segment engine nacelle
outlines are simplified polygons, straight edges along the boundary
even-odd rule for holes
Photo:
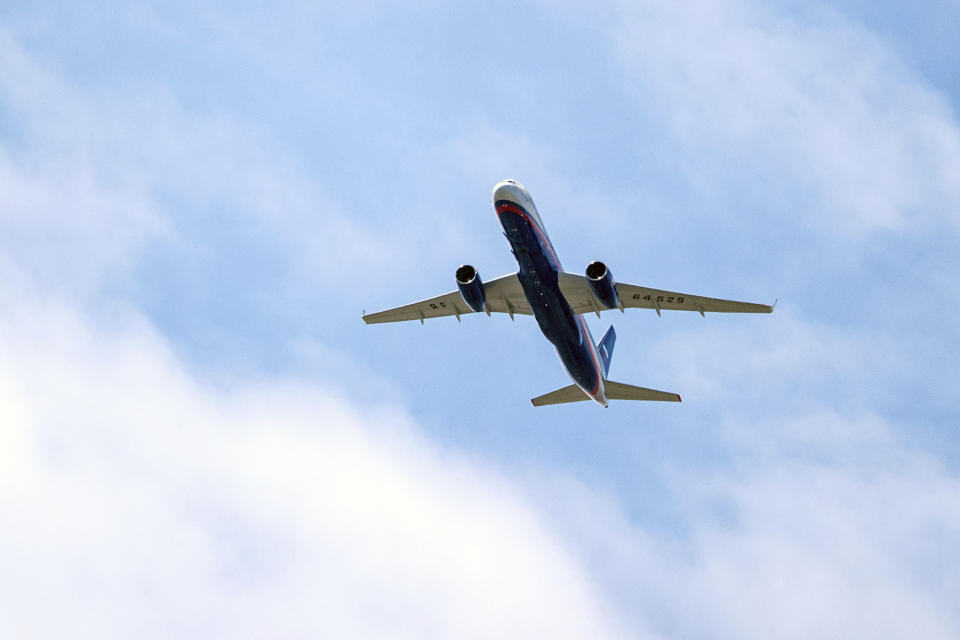
[[[614,279],[604,263],[597,261],[593,261],[588,266],[586,270],[586,275],[590,286],[594,295],[605,308],[609,309],[621,307]]]
[[[474,312],[480,312],[485,310],[485,291],[480,277],[475,268],[470,265],[461,265],[456,272],[456,279],[459,290],[464,301]]]

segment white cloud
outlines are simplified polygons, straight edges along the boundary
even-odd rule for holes
[[[126,637],[154,633],[182,636],[489,637],[499,635],[618,638],[627,626],[671,636],[787,637],[845,635],[950,637],[960,623],[952,612],[960,569],[948,551],[960,535],[960,483],[933,458],[911,448],[877,416],[819,412],[769,423],[729,418],[713,428],[726,435],[735,463],[727,469],[661,469],[677,526],[632,523],[604,488],[589,489],[563,472],[535,491],[463,453],[429,444],[404,412],[388,405],[364,409],[303,382],[270,382],[227,390],[211,388],[187,374],[162,341],[137,316],[125,315],[107,335],[62,306],[34,298],[6,296],[0,316],[0,510],[9,516],[1,533],[0,632],[6,636]],[[803,441],[803,456],[783,438]]]
[[[120,306],[105,329],[62,300],[70,288],[98,288],[113,272],[125,272],[150,240],[177,236],[181,221],[162,205],[172,193],[198,205],[225,203],[239,216],[258,220],[312,267],[335,275],[340,246],[353,251],[362,232],[263,132],[185,110],[164,90],[140,86],[125,96],[82,89],[45,71],[8,34],[0,44],[0,91],[16,112],[35,153],[6,142],[2,157],[0,341],[0,513],[0,635],[12,637],[251,636],[618,636],[625,627],[673,636],[952,636],[957,630],[960,489],[955,473],[910,445],[901,427],[860,407],[841,409],[825,401],[760,420],[737,412],[708,422],[711,453],[727,461],[682,470],[683,453],[664,462],[656,477],[632,479],[668,487],[658,498],[676,524],[650,523],[610,487],[588,488],[563,471],[530,497],[527,485],[469,455],[428,442],[411,419],[393,405],[365,408],[307,382],[273,381],[223,391],[191,376],[146,322]],[[826,205],[811,213],[812,224],[828,225],[835,214],[852,230],[903,228],[937,211],[938,202],[956,205],[956,128],[938,97],[923,88],[871,37],[829,19],[818,27],[762,12],[645,3],[623,26],[623,55],[689,150],[761,167]],[[856,378],[865,369],[895,370],[876,345],[902,349],[884,336],[815,327],[780,311],[765,328],[703,329],[663,346],[673,358],[639,353],[633,362],[660,362],[687,397],[724,397],[734,380],[780,394],[796,380]],[[506,136],[490,130],[440,148],[465,173],[503,165]],[[518,158],[550,192],[577,201],[543,165],[544,146],[523,137]],[[691,168],[708,182],[725,169],[706,161]],[[327,231],[317,245],[303,231]]]
[[[659,341],[649,347],[642,341],[624,342],[622,347],[630,360],[640,359],[642,350],[649,350],[662,375],[673,379],[701,402],[717,400],[741,393],[750,396],[753,389],[807,397],[812,390],[819,400],[829,405],[842,404],[854,397],[859,402],[870,400],[871,392],[897,394],[895,383],[912,374],[920,364],[910,363],[910,354],[917,350],[916,338],[896,335],[875,326],[844,327],[801,317],[788,305],[780,305],[772,315],[728,317],[708,314],[705,319],[685,317],[667,313],[653,325]],[[873,385],[873,389],[863,389],[865,384]]]
[[[695,545],[703,560],[691,569],[690,581],[711,605],[711,612],[733,635],[756,636],[781,632],[782,636],[845,635],[880,637],[906,637],[918,632],[925,637],[952,637],[959,624],[948,603],[958,594],[956,580],[942,582],[926,572],[950,547],[935,535],[939,528],[955,539],[960,529],[955,507],[960,503],[960,484],[933,461],[885,447],[887,455],[876,460],[834,458],[822,465],[779,459],[772,466],[759,459],[756,470],[740,470],[731,477],[692,477],[701,488],[700,499],[720,496],[732,504],[735,524],[700,525]],[[806,428],[845,428],[848,419],[807,423]],[[956,563],[947,559],[947,572],[957,571]]]
[[[616,617],[595,592],[587,571],[562,546],[510,482],[462,454],[426,443],[402,411],[389,407],[361,411],[322,390],[290,382],[230,391],[213,391],[187,376],[158,337],[133,316],[118,335],[102,335],[65,309],[20,298],[17,313],[0,314],[2,461],[0,465],[0,508],[7,516],[0,538],[1,635],[8,637],[129,637],[133,635],[292,637],[491,637],[495,636],[618,637]]]
[[[545,501],[571,545],[588,558],[591,566],[604,568],[608,596],[626,615],[669,637],[850,637],[903,638],[917,634],[933,638],[954,638],[960,626],[954,603],[960,594],[960,565],[953,550],[960,537],[960,480],[933,457],[915,450],[877,416],[815,412],[800,419],[742,420],[730,417],[712,428],[737,435],[729,464],[679,468],[668,460],[659,478],[665,488],[655,499],[674,519],[666,526],[641,513],[638,523],[626,517],[620,505],[561,478],[549,477],[545,491],[555,499]],[[783,433],[803,431],[817,455],[799,455],[796,447],[784,446]],[[713,441],[713,433],[703,433],[703,439]]]

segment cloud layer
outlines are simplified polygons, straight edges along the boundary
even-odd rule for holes
[[[427,443],[403,413],[388,407],[364,411],[313,386],[274,382],[224,393],[205,387],[186,374],[156,335],[134,319],[120,331],[106,337],[66,310],[15,301],[19,312],[0,316],[2,454],[0,504],[8,519],[0,538],[3,569],[1,634],[11,637],[249,636],[256,637],[425,637],[527,635],[618,637],[616,618],[592,587],[589,576],[506,479],[463,454]]]
[[[960,136],[946,97],[919,79],[880,38],[829,11],[804,13],[748,2],[675,4],[646,2],[601,8],[587,21],[529,7],[509,16],[543,41],[475,44],[476,18],[500,26],[504,12],[445,20],[442,7],[403,17],[370,5],[363,13],[244,15],[208,13],[181,21],[152,14],[119,15],[109,27],[79,11],[75,38],[145,40],[101,74],[66,54],[42,54],[47,19],[0,30],[0,508],[0,635],[12,637],[468,637],[515,636],[664,637],[957,636],[960,593],[960,490],[954,448],[955,312],[941,301],[958,292],[955,251]],[[529,415],[512,405],[541,390],[556,362],[530,323],[432,324],[428,332],[359,332],[357,290],[405,299],[444,281],[423,275],[469,255],[506,256],[487,207],[488,184],[511,173],[529,183],[565,256],[584,261],[600,246],[622,265],[709,286],[734,284],[788,298],[772,318],[631,318],[634,337],[617,343],[616,376],[684,392],[682,408],[572,407]],[[444,70],[442,53],[465,56],[463,42],[477,46],[468,78]],[[311,375],[294,375],[289,343],[298,343]],[[148,54],[155,48],[188,65],[167,70]],[[371,386],[399,388],[405,403],[383,401]],[[259,370],[254,350],[285,354]],[[451,92],[440,101],[425,91],[440,82]],[[254,370],[237,381],[230,357]],[[545,54],[557,41],[568,43],[555,61]],[[527,90],[513,102],[501,97],[519,85]],[[518,342],[529,368],[514,366]]]

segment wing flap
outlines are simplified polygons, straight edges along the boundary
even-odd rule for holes
[[[492,313],[502,313],[528,315],[533,315],[525,294],[520,283],[517,273],[512,273],[500,277],[484,284],[487,309]]]
[[[655,289],[625,284],[618,284],[617,289],[621,302],[625,308],[645,308],[663,310],[675,310],[696,311],[701,313],[710,312],[739,313],[770,313],[774,310],[770,305],[713,298]]]
[[[460,315],[473,312],[463,301],[459,291],[454,291],[443,295],[391,309],[364,315],[363,320],[368,324],[426,319],[454,315]]]
[[[676,310],[700,312],[751,313],[772,313],[773,307],[769,305],[720,299],[618,283],[616,287],[620,301],[624,308],[645,308],[658,310]],[[604,310],[595,299],[586,277],[575,274],[561,273],[559,280],[561,291],[575,313],[587,313]]]
[[[465,304],[458,290],[438,296],[392,309],[364,315],[363,320],[368,324],[430,319],[438,317],[457,316],[475,313]],[[532,315],[530,308],[516,274],[512,273],[484,283],[487,310],[493,313],[502,313]]]

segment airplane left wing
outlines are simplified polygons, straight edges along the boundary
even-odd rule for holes
[[[655,309],[659,315],[661,310],[673,310],[696,311],[702,314],[708,312],[743,313],[772,313],[773,307],[769,305],[712,298],[618,283],[616,287],[619,299],[624,308],[642,308]],[[562,293],[576,314],[605,311],[593,294],[588,281],[584,276],[564,272],[559,275],[559,285]]]
[[[453,316],[458,318],[462,315],[474,313],[463,300],[459,291],[455,291],[396,308],[365,315],[362,318],[366,324],[415,320],[423,321],[430,318]],[[515,272],[484,283],[486,306],[488,312],[529,315],[533,315]]]

